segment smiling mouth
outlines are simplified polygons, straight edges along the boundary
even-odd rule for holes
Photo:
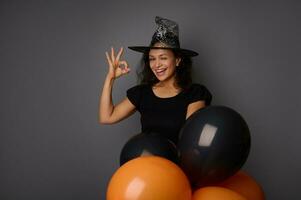
[[[157,76],[161,76],[165,74],[165,71],[168,69],[166,68],[162,69],[155,70]]]

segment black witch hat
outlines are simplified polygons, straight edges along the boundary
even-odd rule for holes
[[[128,47],[129,49],[140,52],[145,53],[149,52],[151,48],[152,49],[171,49],[179,53],[184,56],[190,56],[188,57],[196,56],[199,54],[198,53],[194,51],[180,48],[179,35],[179,30],[178,25],[176,22],[156,16],[155,21],[157,25],[156,31],[152,37],[151,44],[148,46],[132,46]]]

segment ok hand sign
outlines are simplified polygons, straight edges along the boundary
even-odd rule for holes
[[[128,66],[127,62],[124,60],[120,60],[120,58],[123,52],[123,47],[121,47],[116,57],[115,58],[115,53],[113,47],[111,47],[111,54],[110,56],[108,52],[106,52],[106,55],[109,66],[109,69],[108,76],[114,79],[115,79],[121,76],[122,75],[126,74],[130,72],[130,68]]]

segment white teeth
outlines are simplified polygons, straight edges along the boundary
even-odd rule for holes
[[[156,70],[157,73],[159,73],[165,70],[166,69],[159,69],[161,70]]]
[[[163,76],[165,74],[166,68],[165,69],[155,70],[156,71],[156,75],[159,76]]]

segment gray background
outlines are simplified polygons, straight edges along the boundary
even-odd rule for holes
[[[139,113],[121,122],[112,126],[98,124],[97,120],[99,96],[107,69],[107,65],[104,53],[112,46],[116,47],[148,44],[155,29],[154,17],[157,15],[175,20],[179,23],[181,46],[199,51],[202,55],[194,59],[194,75],[195,81],[206,85],[214,95],[213,104],[229,106],[240,112],[248,123],[252,134],[252,148],[244,169],[262,185],[268,199],[275,200],[292,199],[301,199],[300,184],[300,111],[301,96],[298,87],[301,83],[300,76],[300,37],[301,33],[300,22],[301,4],[297,1],[186,1],[135,1],[0,1],[0,85],[1,91],[0,162],[0,200],[23,199],[104,199],[107,184],[113,173],[117,170],[120,150],[129,137],[140,131]],[[132,73],[115,81],[113,97],[116,103],[124,98],[126,89],[136,84],[136,69],[141,55],[126,49],[124,57],[131,65]]]

